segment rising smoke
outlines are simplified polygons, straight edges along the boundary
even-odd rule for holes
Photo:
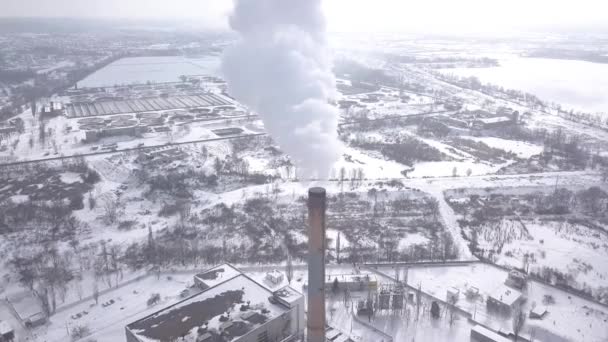
[[[326,41],[325,23],[320,0],[235,0],[235,8],[230,19],[230,27],[240,35],[240,40],[225,52],[223,60],[223,70],[231,95],[260,115],[268,132],[296,164],[301,175],[326,178],[333,164],[340,156],[342,146],[337,135],[338,110],[327,102],[336,96],[335,80],[331,68],[331,63]]]

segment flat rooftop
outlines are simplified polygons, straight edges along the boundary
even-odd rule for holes
[[[211,272],[219,276],[213,279],[217,284],[203,292],[128,325],[127,329],[141,341],[170,341],[177,340],[186,342],[202,340],[216,341],[221,334],[223,341],[232,341],[248,333],[263,324],[289,311],[288,307],[277,302],[272,304],[268,298],[272,296],[272,292],[232,267],[224,264],[202,274],[207,275]],[[230,279],[233,270],[239,274]]]
[[[4,321],[0,321],[0,335],[5,335],[10,333],[13,332],[13,328],[6,322]]]
[[[213,287],[221,283],[225,282],[242,274],[241,272],[232,266],[227,264],[224,264],[203,272],[194,276],[199,280],[209,287]]]
[[[512,121],[512,119],[508,117],[502,116],[498,117],[486,118],[482,118],[477,120],[485,124],[489,124],[507,122]]]
[[[363,273],[361,274],[331,274],[327,275],[325,282],[327,284],[333,283],[336,278],[340,282],[350,283],[355,282],[373,282],[377,281],[377,277],[372,274]]]
[[[490,297],[506,305],[511,306],[518,300],[522,297],[522,293],[509,287],[505,285],[501,285],[491,292]]]
[[[471,333],[475,332],[479,335],[496,342],[510,342],[511,340],[504,337],[480,325],[476,325],[476,326],[472,328]],[[470,340],[473,341],[487,341],[485,340],[481,340],[474,337]]]

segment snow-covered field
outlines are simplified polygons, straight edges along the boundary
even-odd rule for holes
[[[142,84],[148,82],[179,82],[179,76],[184,75],[219,74],[219,59],[214,57],[202,58],[186,58],[178,56],[170,56],[168,57],[141,57],[125,58],[117,61],[94,73],[79,83],[80,87],[94,87],[120,85],[137,83]]]
[[[498,241],[497,234],[509,230],[513,231],[518,238],[508,239],[502,249],[496,260],[498,264],[521,268],[525,253],[529,255],[530,271],[541,274],[541,267],[554,268],[566,274],[572,275],[573,279],[585,287],[590,286],[599,286],[603,283],[608,285],[608,263],[598,263],[597,260],[608,260],[608,235],[604,232],[574,223],[550,221],[517,221],[507,220],[497,223],[502,227],[489,226],[487,231],[482,229],[479,235],[480,247],[484,248],[490,241]],[[525,226],[526,234],[522,222]]]
[[[484,83],[496,84],[506,88],[523,90],[536,95],[543,99],[560,103],[568,107],[589,112],[608,112],[608,104],[603,94],[607,92],[608,86],[607,78],[608,68],[605,64],[571,60],[532,58],[520,57],[500,61],[501,65],[497,67],[480,68],[447,69],[443,72],[466,76],[476,76]]]
[[[469,139],[475,141],[482,142],[491,147],[504,150],[508,152],[512,152],[516,154],[519,158],[527,159],[533,156],[540,154],[543,150],[543,146],[536,145],[529,143],[521,141],[504,139],[495,137],[467,137],[465,136],[461,138]]]

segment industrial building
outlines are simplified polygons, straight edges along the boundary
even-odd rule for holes
[[[475,120],[473,124],[475,128],[482,129],[494,129],[506,127],[510,126],[514,123],[512,117],[502,116],[498,116],[500,117],[480,118]]]
[[[59,102],[54,102],[52,100],[49,104],[42,107],[41,114],[45,116],[50,116],[63,115],[65,112],[63,103]]]
[[[509,287],[504,285],[500,285],[488,296],[487,301],[487,306],[488,310],[490,310],[506,314],[510,314],[517,306],[521,304],[524,298],[521,292]]]
[[[486,328],[480,325],[477,325],[471,329],[471,337],[470,341],[473,342],[510,342],[511,340],[507,338],[502,336],[497,333]]]
[[[305,327],[304,296],[289,286],[273,292],[242,273],[231,265],[225,264],[195,276],[195,281],[204,291],[146,317],[127,325],[126,330],[126,342],[174,341],[213,342],[217,341],[242,342],[280,341],[301,336]]]
[[[378,281],[375,275],[371,274],[345,274],[343,275],[328,275],[325,282],[325,288],[328,290],[333,290],[334,284],[337,284],[339,290],[361,291],[365,291],[369,290],[376,291],[378,287]]]
[[[67,115],[71,117],[103,116],[108,115],[131,113],[137,113],[186,108],[191,108],[210,107],[231,105],[234,103],[224,96],[214,94],[198,94],[198,95],[163,97],[152,97],[137,99],[87,102],[75,102],[67,104]]]
[[[14,340],[15,336],[14,330],[8,323],[4,321],[0,321],[0,342],[11,342]]]

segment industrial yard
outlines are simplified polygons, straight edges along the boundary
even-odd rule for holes
[[[235,29],[241,40],[232,37],[138,30],[106,33],[83,33],[79,40],[88,41],[81,50],[71,35],[58,34],[41,37],[0,33],[0,43],[19,47],[0,60],[0,66],[23,67],[9,83],[0,78],[0,105],[14,103],[0,122],[0,258],[0,341],[89,342],[195,342],[305,342],[305,336],[335,342],[463,341],[468,342],[605,342],[608,338],[608,265],[608,176],[608,123],[603,115],[568,109],[555,99],[480,81],[461,69],[493,69],[537,52],[547,43],[530,36],[510,43],[376,34],[372,37],[332,35],[330,40],[306,37],[281,41],[288,53],[273,53],[277,41],[241,32]],[[39,52],[35,42],[66,47],[63,63],[60,51]],[[572,39],[550,43],[569,48]]]

